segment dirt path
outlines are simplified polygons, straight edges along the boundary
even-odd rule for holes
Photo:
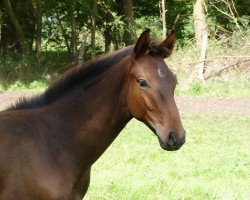
[[[199,114],[210,115],[212,114],[217,115],[233,115],[250,116],[250,99],[227,98],[216,98],[196,97],[176,97],[176,102],[181,114],[183,113],[186,114],[190,114],[201,115]],[[32,95],[32,93],[16,92],[3,92],[5,93],[0,93],[0,110],[2,110],[16,101],[22,96],[27,96],[25,97]]]

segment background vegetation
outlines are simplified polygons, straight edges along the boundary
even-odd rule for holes
[[[145,29],[150,27],[153,37],[160,39],[166,34],[165,27],[168,33],[172,28],[178,13],[180,18],[176,24],[177,38],[176,50],[167,63],[178,75],[180,84],[176,94],[197,95],[209,94],[219,96],[213,90],[219,87],[228,92],[222,92],[222,96],[241,96],[246,97],[250,95],[246,89],[249,84],[249,79],[247,75],[249,71],[250,39],[249,22],[250,6],[248,1],[232,0],[216,0],[212,1],[200,0],[192,1],[174,0],[154,0],[150,1],[142,0],[138,1],[128,0],[119,1],[115,0],[84,0],[62,1],[40,0],[0,0],[0,90],[24,90],[45,89],[48,84],[63,72],[99,54],[115,50],[134,43],[138,35]],[[201,52],[201,38],[204,30],[197,30],[204,25],[208,38],[208,44],[203,62],[199,60]],[[200,63],[204,64],[202,81],[197,76],[197,68]],[[195,23],[199,18],[203,19],[203,25]],[[226,88],[230,81],[231,88]],[[241,92],[237,92],[240,87]]]

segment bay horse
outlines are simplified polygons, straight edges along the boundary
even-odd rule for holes
[[[135,45],[130,46],[109,54],[102,56],[70,70],[60,78],[42,94],[28,99],[23,98],[18,102],[0,113],[0,200],[12,200],[16,199],[29,200],[77,200],[82,199],[87,191],[90,180],[90,170],[92,165],[102,154],[114,140],[129,121],[134,117],[147,125],[156,135],[162,148],[170,151],[179,149],[185,141],[185,132],[174,99],[174,92],[177,81],[175,77],[163,60],[170,55],[174,47],[175,37],[174,31],[160,44],[150,41],[149,29],[142,33]]]

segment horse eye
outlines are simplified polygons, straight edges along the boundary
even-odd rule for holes
[[[137,82],[139,82],[140,87],[147,87],[148,86],[146,81],[142,79],[141,79]]]

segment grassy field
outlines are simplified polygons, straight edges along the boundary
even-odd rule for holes
[[[250,78],[249,74],[238,74],[234,76],[227,77],[227,75],[219,77],[216,78],[205,82],[199,81],[197,81],[193,83],[187,88],[183,87],[183,86],[182,82],[186,82],[183,80],[179,80],[180,83],[177,85],[176,89],[175,94],[179,96],[196,96],[217,97],[223,97],[244,98],[250,98]]]
[[[165,200],[188,199],[198,200],[217,199],[229,200],[234,199],[245,200],[250,199],[250,136],[249,132],[250,128],[250,118],[235,116],[222,117],[212,116],[195,116],[185,115],[182,119],[187,132],[187,139],[186,143],[179,151],[173,152],[167,152],[161,149],[155,136],[150,132],[148,128],[135,120],[131,121],[128,125],[111,146],[95,164],[92,168],[92,175],[90,187],[85,199],[90,200],[108,199],[117,200],[126,200],[130,199],[135,200]]]

